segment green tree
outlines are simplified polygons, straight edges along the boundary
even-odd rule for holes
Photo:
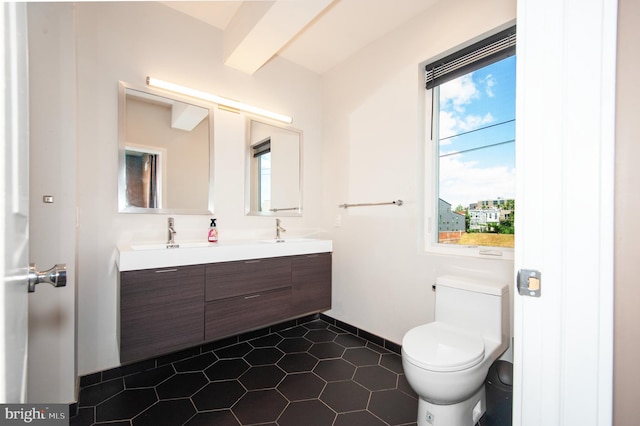
[[[495,225],[494,230],[496,233],[501,234],[514,234],[514,229],[513,222],[510,218],[506,220],[502,220],[497,224]]]

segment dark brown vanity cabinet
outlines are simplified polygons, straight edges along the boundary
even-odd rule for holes
[[[204,338],[204,289],[205,269],[203,265],[121,272],[120,279],[120,353],[121,362],[143,359],[201,343]]]
[[[234,335],[305,315],[331,309],[331,253],[314,254],[225,262],[151,270],[125,271],[120,274],[120,345],[121,363],[152,357],[196,345],[204,342]]]
[[[205,339],[210,340],[228,336],[286,319],[291,318],[291,261],[289,257],[260,259],[210,264],[206,268]]]
[[[332,260],[331,253],[319,253],[292,257],[292,316],[299,316],[311,313],[324,311],[331,308],[331,288]]]

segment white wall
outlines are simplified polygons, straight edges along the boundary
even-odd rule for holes
[[[317,231],[322,216],[321,171],[318,159],[321,154],[321,114],[320,77],[283,59],[274,59],[250,77],[222,64],[222,36],[218,30],[157,3],[76,3],[78,82],[78,199],[80,224],[78,250],[78,371],[81,375],[119,365],[117,342],[117,273],[115,265],[116,244],[132,241],[163,241],[166,237],[166,215],[117,214],[117,105],[118,79],[137,86],[144,86],[146,76],[150,75],[293,116],[294,126],[304,130],[305,214],[300,218],[286,217],[283,222],[289,236]],[[254,237],[270,238],[275,231],[275,219],[266,217],[248,217],[244,215],[245,116],[216,109],[214,114],[215,174],[215,210],[221,240]],[[210,216],[174,216],[178,241],[206,240]]]
[[[405,331],[416,325],[432,321],[434,312],[434,294],[431,289],[436,277],[443,274],[487,277],[509,283],[513,281],[513,261],[424,254],[421,236],[425,185],[432,185],[428,168],[423,174],[423,147],[426,122],[423,112],[424,96],[423,71],[418,65],[515,19],[515,0],[494,0],[487,2],[462,0],[454,2],[440,2],[399,29],[373,43],[323,76],[323,146],[324,218],[334,244],[333,304],[329,315],[400,344]],[[337,209],[341,203],[382,202],[401,199],[406,203],[403,207],[386,206]]]

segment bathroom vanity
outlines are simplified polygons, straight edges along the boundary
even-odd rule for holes
[[[262,242],[173,249],[155,249],[135,250],[130,247],[119,247],[118,265],[120,272],[120,358],[122,363],[148,358],[271,325],[279,322],[331,309],[331,240],[301,240],[280,243]],[[149,258],[149,252],[155,252],[154,259],[161,259],[165,256],[174,257],[174,262],[168,261],[154,267],[135,269],[138,259],[144,266]]]

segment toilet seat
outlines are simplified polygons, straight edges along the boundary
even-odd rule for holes
[[[458,371],[472,367],[477,364],[483,359],[485,352],[484,340],[481,336],[441,322],[431,322],[411,329],[405,336],[402,343],[402,350],[408,361],[417,366],[427,370],[442,372]]]

